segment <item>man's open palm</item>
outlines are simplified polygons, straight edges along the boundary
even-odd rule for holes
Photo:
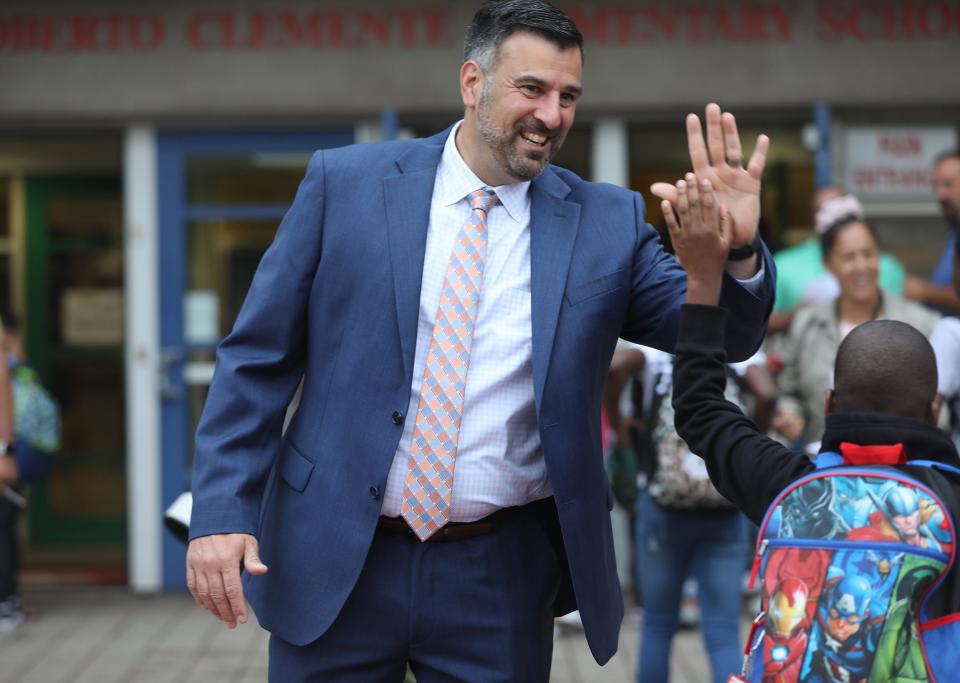
[[[710,180],[718,203],[726,208],[731,220],[731,243],[734,248],[750,243],[754,238],[760,217],[760,181],[766,161],[769,139],[765,134],[759,136],[753,153],[745,169],[743,165],[743,154],[735,117],[728,112],[723,113],[717,104],[712,103],[706,106],[707,138],[705,143],[700,121],[696,114],[689,114],[686,119],[689,152],[693,170],[699,179]],[[669,202],[676,210],[677,204],[677,187],[670,183],[655,183],[650,187],[653,194]]]

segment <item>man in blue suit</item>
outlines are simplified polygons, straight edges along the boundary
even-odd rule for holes
[[[549,678],[553,616],[579,608],[590,649],[601,664],[615,653],[623,611],[610,527],[611,498],[600,447],[600,404],[606,373],[618,337],[671,350],[687,279],[675,260],[663,252],[636,192],[588,182],[549,164],[572,124],[581,87],[582,37],[568,17],[543,0],[496,0],[481,7],[468,31],[459,81],[464,120],[430,139],[355,146],[315,153],[292,207],[263,259],[231,334],[223,342],[197,438],[188,582],[197,601],[231,627],[246,620],[245,595],[271,636],[271,681],[401,681],[408,663],[420,681],[545,681]],[[722,300],[739,322],[728,334],[731,357],[746,358],[760,344],[772,302],[773,264],[757,235],[760,181],[768,141],[762,136],[745,171],[734,118],[710,105],[705,146],[696,115],[687,120],[693,169],[712,182],[740,246],[729,263]],[[302,379],[302,401],[284,433],[284,411]],[[656,185],[668,211],[677,194],[674,185]]]

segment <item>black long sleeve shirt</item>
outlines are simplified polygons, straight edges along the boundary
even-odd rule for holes
[[[682,309],[674,370],[674,404],[676,429],[692,451],[704,459],[711,479],[718,490],[759,525],[771,501],[792,481],[815,470],[815,465],[804,453],[793,451],[758,431],[754,423],[724,397],[726,359],[723,345],[728,313],[720,307],[685,304]],[[960,467],[960,460],[949,436],[922,420],[870,412],[829,413],[822,443],[822,450],[838,451],[842,441],[865,445],[903,443],[908,459],[934,460]],[[947,478],[926,468],[906,466],[912,475],[934,487],[942,496],[955,517],[960,507],[960,481]]]

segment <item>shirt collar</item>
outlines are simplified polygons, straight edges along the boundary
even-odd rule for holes
[[[450,206],[464,199],[472,192],[489,186],[483,183],[470,168],[464,160],[456,146],[455,137],[463,120],[454,125],[445,143],[437,174],[437,199],[443,206]],[[496,194],[502,205],[513,220],[519,223],[523,223],[523,216],[529,212],[529,196],[530,180],[498,186],[491,188]]]

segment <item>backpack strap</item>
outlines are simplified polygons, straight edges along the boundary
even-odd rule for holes
[[[844,464],[842,455],[836,452],[830,451],[822,451],[813,461],[817,469],[822,469],[830,467],[839,466]]]
[[[926,467],[940,471],[946,474],[951,475],[960,479],[960,468],[941,462],[929,460],[910,460],[905,464],[916,466],[921,466]]]
[[[937,470],[945,474],[950,475],[960,479],[960,467],[958,467],[937,461],[927,460],[909,460],[904,464],[914,466],[920,466]],[[846,464],[841,454],[831,451],[822,451],[813,461],[817,469],[822,469]]]

